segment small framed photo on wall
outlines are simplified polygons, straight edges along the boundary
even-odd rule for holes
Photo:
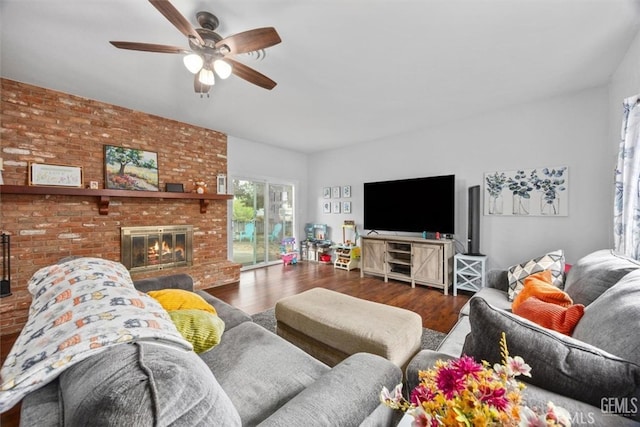
[[[351,196],[351,186],[347,185],[342,187],[342,194],[344,198],[350,198]]]
[[[327,201],[323,202],[323,213],[331,213],[331,202]]]
[[[337,202],[333,202],[332,211],[334,213],[340,213],[341,211],[341,204],[338,200]]]
[[[332,189],[331,197],[334,198],[340,198],[341,196],[341,187],[339,186],[333,186]]]
[[[345,214],[350,214],[351,212],[351,203],[350,201],[346,201],[342,203],[342,212]]]
[[[323,198],[327,199],[330,198],[331,198],[331,188],[329,187],[323,187]]]

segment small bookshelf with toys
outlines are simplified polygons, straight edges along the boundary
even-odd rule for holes
[[[360,252],[360,247],[357,246],[358,234],[354,220],[345,220],[342,226],[343,236],[343,240],[341,244],[336,244],[334,247],[336,258],[334,262],[334,268],[343,269],[348,271],[354,269],[359,268]]]

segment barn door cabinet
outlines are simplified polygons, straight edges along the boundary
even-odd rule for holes
[[[444,294],[448,295],[448,290],[453,281],[453,258],[454,254],[453,241],[449,240],[432,240],[412,237],[384,236],[373,236],[361,237],[361,277],[366,274],[383,277],[386,283],[389,279],[409,282],[413,288],[417,284],[443,289]]]

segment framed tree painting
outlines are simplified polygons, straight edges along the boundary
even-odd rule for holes
[[[104,145],[104,154],[105,188],[110,189],[132,190],[137,191],[159,191],[158,158],[157,153],[137,149]]]

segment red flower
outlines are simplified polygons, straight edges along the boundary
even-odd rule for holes
[[[438,372],[436,376],[436,382],[438,387],[444,394],[447,399],[451,399],[458,393],[465,389],[465,379],[463,374],[457,369],[450,367],[443,367]]]
[[[428,388],[423,385],[419,385],[414,388],[410,394],[410,403],[417,406],[420,406],[421,402],[433,400],[434,396],[433,392]]]
[[[490,405],[502,411],[506,409],[509,403],[506,397],[505,398],[506,391],[504,388],[500,388],[492,389],[486,385],[481,385],[478,390],[483,394],[479,397],[481,401]]]
[[[451,366],[455,368],[463,375],[471,375],[475,378],[478,378],[477,374],[483,371],[484,369],[483,365],[476,362],[473,358],[469,356],[464,355],[457,359],[452,361]]]

